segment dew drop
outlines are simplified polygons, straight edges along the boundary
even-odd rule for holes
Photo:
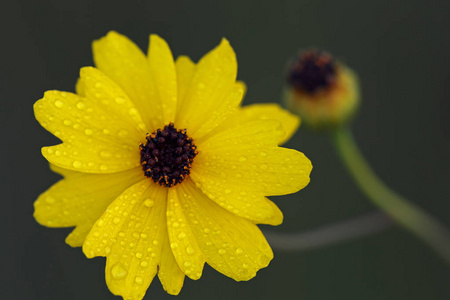
[[[104,221],[103,220],[99,220],[97,224],[97,226],[102,227],[104,225]]]
[[[86,128],[88,129],[84,129],[86,130],[84,131],[86,135],[92,135],[93,131],[92,129]]]
[[[63,124],[67,126],[69,126],[73,123],[69,120],[67,119],[63,121]]]
[[[144,201],[144,205],[149,208],[153,206],[154,206],[154,200],[153,200],[149,198],[148,198]]]
[[[118,263],[111,269],[111,273],[114,279],[121,279],[127,276],[127,270],[119,263]]]
[[[178,244],[176,243],[171,243],[170,245],[172,249],[174,249],[178,248]]]
[[[144,268],[148,266],[148,262],[146,261],[142,261],[140,264],[140,266]]]
[[[219,248],[218,253],[222,255],[226,253],[226,250],[224,249],[220,249]]]
[[[54,198],[50,196],[49,196],[47,197],[46,197],[45,201],[47,202],[45,203],[51,204],[55,203],[55,198]]]
[[[239,255],[243,253],[243,249],[239,248],[237,248],[235,252],[237,252],[235,253]]]
[[[74,168],[78,169],[82,167],[82,163],[79,161],[74,161],[72,164]]]
[[[119,104],[124,104],[126,100],[125,99],[121,97],[116,97],[118,98],[115,98],[116,103]]]
[[[184,264],[184,266],[188,268],[189,267],[193,264],[189,261],[185,261]]]
[[[138,252],[135,254],[136,258],[140,258],[138,259],[142,258],[143,254]]]
[[[137,109],[135,108],[130,108],[129,110],[129,114],[132,116],[139,114],[138,113]]]
[[[54,103],[54,105],[58,108],[59,108],[63,107],[64,103],[60,100],[56,100]]]
[[[225,194],[230,194],[232,191],[230,189],[226,189],[225,192]]]
[[[188,247],[187,246],[186,251],[188,254],[193,254],[194,253],[194,249],[192,247]]]
[[[209,233],[210,231],[210,229],[208,228],[204,228],[203,232],[204,230],[204,233]]]
[[[99,155],[103,158],[110,158],[112,157],[112,153],[108,151],[104,150],[103,150],[101,151],[100,151]]]
[[[180,239],[184,239],[186,237],[186,233],[182,232],[178,234],[178,238]]]
[[[81,108],[82,110],[85,106],[84,102],[79,101],[78,103],[77,101],[76,107],[81,110]]]
[[[99,167],[101,171],[105,171],[108,170],[108,166],[103,164],[101,165],[99,166],[101,167]]]
[[[127,137],[128,133],[128,131],[122,129],[122,131],[121,129],[118,133],[119,137],[123,137],[121,138]]]
[[[136,277],[135,278],[135,282],[138,284],[142,284],[143,282],[143,278],[138,276]]]

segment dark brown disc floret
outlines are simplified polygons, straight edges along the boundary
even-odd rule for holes
[[[337,68],[336,64],[331,55],[323,51],[317,50],[310,50],[301,54],[297,60],[291,65],[288,75],[288,81],[291,86],[298,90],[309,94],[313,94],[321,90],[327,89],[335,83]]]
[[[194,158],[197,154],[196,147],[191,138],[187,136],[185,129],[181,130],[177,130],[172,123],[161,128],[151,134],[147,134],[146,138],[147,142],[140,145],[141,164],[144,171],[145,176],[151,178],[154,182],[166,187],[171,187],[180,183],[190,174],[190,170]]]

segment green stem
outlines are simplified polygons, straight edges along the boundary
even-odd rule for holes
[[[333,138],[335,146],[345,165],[361,189],[375,205],[384,211],[396,222],[414,234],[429,246],[448,263],[450,264],[450,233],[438,220],[386,186],[376,175],[368,164],[359,150],[348,128],[338,128],[333,134]]]

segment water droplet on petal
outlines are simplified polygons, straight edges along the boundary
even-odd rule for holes
[[[149,198],[144,201],[144,205],[149,208],[153,206],[154,204],[154,200],[153,200]]]
[[[77,102],[76,107],[81,110],[82,109],[86,106],[85,105],[82,101],[78,101],[80,102]]]
[[[141,257],[142,259],[143,254],[138,252],[135,254],[136,257],[140,259]]]
[[[123,264],[118,263],[111,269],[111,273],[114,279],[120,279],[125,278],[127,274],[127,270],[121,265]]]
[[[45,201],[47,202],[45,203],[52,204],[55,202],[55,198],[50,196],[49,196],[47,197],[46,197]]]
[[[116,103],[119,104],[124,104],[126,100],[125,99],[121,97],[116,97],[118,98],[115,98]]]
[[[55,100],[54,105],[58,108],[59,108],[63,107],[64,103],[60,100]]]
[[[82,167],[82,163],[79,161],[75,161],[72,163],[73,167],[78,169]]]
[[[135,278],[135,282],[138,284],[142,284],[143,282],[143,278],[138,276],[136,277]]]
[[[144,268],[148,266],[148,262],[146,261],[142,261],[140,264],[141,267],[145,267]]]
[[[121,138],[127,137],[128,133],[128,131],[122,129],[122,131],[121,129],[118,133],[119,137],[123,137]]]
[[[220,249],[219,248],[218,253],[222,255],[226,253],[226,250],[224,249]]]
[[[235,252],[237,253],[235,254],[239,254],[238,255],[243,253],[243,249],[239,248],[237,248]]]

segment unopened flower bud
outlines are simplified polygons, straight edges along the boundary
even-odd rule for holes
[[[358,80],[356,74],[340,62],[338,62],[328,53],[318,50],[309,50],[299,55],[299,57],[289,65],[284,93],[284,100],[287,107],[293,112],[297,114],[301,117],[304,124],[317,129],[328,129],[336,127],[349,121],[354,114],[359,104],[359,89]]]

